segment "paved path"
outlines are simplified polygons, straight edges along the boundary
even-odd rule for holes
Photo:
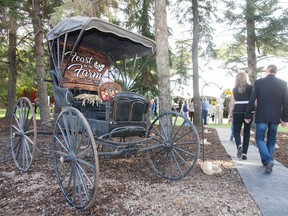
[[[272,174],[265,174],[264,171],[265,167],[262,165],[257,147],[253,145],[249,146],[247,157],[247,160],[238,159],[236,156],[236,145],[234,141],[230,141],[230,129],[220,128],[216,128],[220,139],[227,152],[231,157],[235,164],[247,189],[247,190],[256,202],[263,216],[288,216],[288,169],[281,164],[279,162],[275,161]]]

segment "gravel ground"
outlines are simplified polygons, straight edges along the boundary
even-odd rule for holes
[[[0,119],[0,162],[1,166],[0,181],[0,215],[115,215],[165,215],[169,216],[186,215],[250,215],[256,216],[261,214],[256,204],[246,190],[238,172],[233,166],[233,162],[221,144],[215,129],[210,128],[205,136],[212,145],[205,145],[205,160],[211,161],[222,168],[221,174],[205,175],[198,164],[188,176],[180,181],[167,181],[156,176],[150,168],[144,156],[140,155],[127,158],[107,159],[100,160],[100,182],[97,198],[89,209],[85,211],[78,211],[66,204],[56,181],[51,154],[51,137],[41,135],[38,140],[38,149],[35,161],[27,173],[21,174],[17,171],[11,156],[9,141],[9,125]],[[202,146],[199,159],[202,160]]]

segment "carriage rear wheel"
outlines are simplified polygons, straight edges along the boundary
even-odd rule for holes
[[[92,131],[86,119],[82,113],[73,107],[68,107],[60,113],[55,123],[53,139],[53,159],[56,176],[59,185],[63,196],[70,205],[78,209],[85,210],[92,204],[96,196],[99,180],[99,165],[97,151],[95,142]]]
[[[12,155],[14,161],[18,169],[23,172],[27,171],[31,165],[33,161],[36,149],[37,130],[35,114],[31,103],[29,99],[24,96],[17,101],[12,118],[11,127],[11,134],[10,139]]]
[[[151,149],[148,153],[148,160],[154,172],[158,175],[164,178],[171,180],[179,180],[188,175],[195,165],[198,159],[199,153],[199,148],[200,144],[198,134],[196,129],[192,123],[184,116],[179,113],[175,112],[167,112],[157,117],[153,122],[150,127],[148,131],[148,137],[154,137],[149,145],[153,145],[156,147]]]

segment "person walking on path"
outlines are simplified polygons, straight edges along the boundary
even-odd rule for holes
[[[152,119],[156,118],[155,117],[155,110],[156,106],[153,98],[150,102],[150,114]]]
[[[189,111],[190,121],[193,122],[194,116],[194,100],[195,99],[191,98],[189,106]]]
[[[207,126],[207,122],[209,109],[210,106],[206,97],[203,98],[202,109],[202,113],[204,124],[203,122],[204,126]]]
[[[278,78],[276,78],[277,68],[275,65],[269,65],[266,70],[266,77],[255,81],[254,87],[246,110],[245,119],[246,122],[250,122],[252,117],[251,112],[252,111],[254,102],[257,101],[256,111],[255,115],[256,133],[255,137],[262,163],[265,167],[265,173],[272,173],[274,164],[273,157],[276,140],[278,126],[280,122],[283,128],[288,124],[288,99],[287,82]],[[267,131],[266,144],[264,140]]]
[[[183,102],[181,98],[178,103],[178,108],[180,113],[182,114],[182,110]]]
[[[182,108],[181,112],[182,110],[181,114],[182,112],[184,116],[188,118],[189,109],[188,108],[188,103],[186,99],[185,98],[184,103],[182,107]],[[184,125],[188,125],[188,122],[186,121],[185,120]]]
[[[245,122],[245,114],[246,110],[253,88],[249,81],[247,73],[239,72],[236,76],[235,82],[235,86],[232,91],[229,108],[229,121],[231,121],[233,125],[233,136],[234,136],[237,149],[237,157],[246,160],[247,158],[247,154],[249,146],[250,137],[251,121],[248,123]],[[240,135],[243,124],[244,124],[243,141],[241,145],[241,135]],[[253,108],[249,111],[252,112]],[[252,119],[252,114],[251,117]]]

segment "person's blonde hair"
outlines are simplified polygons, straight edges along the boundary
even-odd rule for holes
[[[236,75],[235,86],[238,87],[238,92],[241,93],[245,92],[246,86],[249,85],[250,85],[250,80],[249,82],[248,74],[243,72],[240,72]]]

